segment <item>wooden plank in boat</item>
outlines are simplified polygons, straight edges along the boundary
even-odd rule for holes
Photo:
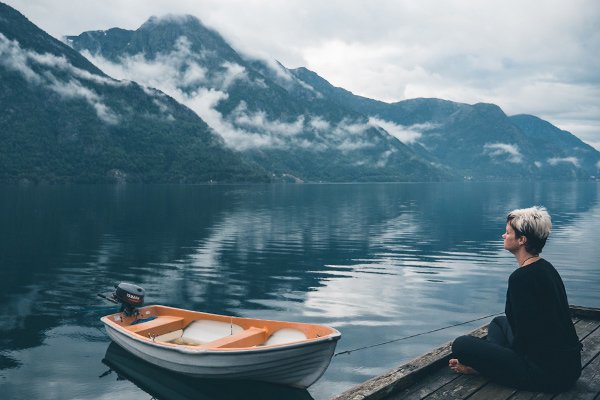
[[[267,337],[267,330],[263,328],[250,327],[252,328],[247,329],[235,334],[221,338],[203,345],[200,347],[213,348],[245,348],[255,346],[264,343]]]
[[[125,328],[130,331],[144,336],[151,335],[158,336],[175,330],[182,329],[183,327],[184,318],[171,316],[159,316],[152,320],[133,325],[127,326]]]

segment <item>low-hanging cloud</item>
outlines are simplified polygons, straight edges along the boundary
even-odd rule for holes
[[[81,98],[87,101],[94,109],[98,117],[107,123],[114,124],[118,123],[119,119],[111,110],[111,109],[102,102],[100,96],[90,89],[84,86],[78,81],[72,79],[68,82],[61,82],[53,78],[51,83],[47,86],[49,88],[65,98]]]
[[[523,157],[517,145],[510,144],[506,143],[488,143],[484,145],[484,153],[493,158],[497,158],[500,157],[506,159],[506,161],[517,164],[523,162]]]
[[[331,128],[331,124],[326,120],[324,118],[320,117],[316,116],[318,117],[311,117],[309,121],[309,125],[314,129],[318,131],[325,131],[330,129]]]
[[[375,164],[376,167],[380,168],[384,168],[388,163],[389,159],[396,151],[396,150],[392,148],[392,149],[385,151],[382,153],[380,158]]]
[[[376,117],[369,117],[369,123],[374,126],[382,128],[397,139],[406,144],[411,144],[417,142],[422,136],[423,132],[435,128],[435,125],[429,123],[423,124],[416,124],[409,126],[404,126]]]
[[[154,58],[149,59],[142,53],[120,57],[117,62],[110,61],[98,54],[93,54],[86,50],[81,51],[83,55],[89,59],[110,75],[120,79],[134,80],[147,86],[158,88],[170,94],[176,90],[189,93],[200,87],[206,87],[225,92],[236,80],[249,80],[244,66],[228,61],[223,62],[218,70],[210,71],[201,64],[209,56],[203,52],[193,51],[189,39],[185,36],[180,36],[175,42],[173,49],[167,53],[158,53]]]
[[[294,136],[303,132],[305,128],[304,120],[305,120],[304,116],[299,116],[295,121],[287,123],[282,121],[269,119],[265,111],[260,111],[252,113],[248,112],[246,103],[243,100],[233,111],[229,118],[233,120],[237,126],[246,127],[255,130],[260,130],[284,136]]]
[[[22,50],[18,42],[9,40],[0,32],[0,65],[10,69],[19,73],[28,81],[32,83],[38,84],[42,83],[42,77],[39,75],[30,67],[27,52]]]
[[[513,0],[477,2],[462,0],[446,2],[410,0],[377,2],[377,6],[366,6],[364,2],[301,0],[261,2],[237,0],[158,0],[150,2],[142,0],[105,0],[101,2],[74,2],[70,0],[5,0],[56,38],[93,29],[117,27],[134,30],[150,16],[170,13],[194,15],[221,34],[237,51],[268,60],[276,59],[289,68],[303,66],[316,72],[334,85],[364,96],[389,102],[418,97],[433,97],[468,103],[487,102],[497,104],[508,114],[534,114],[572,133],[600,150],[599,86],[600,52],[589,50],[600,48],[597,22],[600,17],[600,4],[595,0],[578,0],[571,2],[547,0],[541,8],[538,3]],[[534,30],[530,21],[537,21]]]
[[[86,86],[83,81],[93,82],[98,84],[115,85],[127,84],[74,67],[66,58],[46,53],[41,54],[31,50],[23,49],[17,41],[10,40],[0,32],[0,65],[20,73],[26,81],[32,84],[39,85],[56,93],[65,99],[83,99],[93,107],[99,119],[109,124],[115,124],[119,122],[119,118],[103,101],[101,97],[93,89]],[[65,81],[61,80],[52,73],[53,70],[66,72],[72,77]],[[33,69],[34,64],[37,68],[44,67],[46,71],[39,73]]]
[[[103,70],[118,78],[134,80],[146,86],[156,87],[191,109],[219,134],[230,148],[242,151],[260,148],[301,148],[313,151],[323,151],[327,149],[335,148],[343,152],[357,151],[375,146],[378,139],[370,137],[365,133],[374,125],[368,121],[346,118],[335,122],[318,115],[302,115],[292,120],[281,120],[273,117],[263,110],[250,110],[247,104],[242,100],[227,116],[218,111],[218,106],[221,102],[229,99],[229,88],[239,79],[256,85],[258,91],[265,85],[251,78],[243,66],[230,62],[222,63],[217,73],[204,67],[203,62],[206,55],[192,51],[190,43],[186,36],[178,37],[175,48],[167,53],[160,53],[150,60],[143,53],[121,57],[116,63],[87,52],[83,53]],[[296,79],[279,65],[275,64],[270,67],[279,71],[281,80],[293,83]],[[377,161],[384,164],[390,156],[386,155]]]
[[[260,88],[265,86],[263,81],[251,81],[245,68],[238,64],[227,61],[222,63],[217,71],[211,71],[202,66],[207,54],[193,51],[189,39],[182,35],[177,39],[173,50],[167,53],[159,53],[151,60],[141,53],[119,58],[118,62],[113,62],[98,55],[84,51],[84,55],[109,74],[124,79],[134,80],[145,86],[159,89],[191,109],[209,125],[216,132],[222,136],[228,146],[237,150],[246,150],[254,148],[285,147],[290,145],[286,137],[297,135],[304,129],[304,119],[300,118],[289,123],[270,118],[262,111],[250,112],[242,101],[229,116],[225,116],[216,109],[219,103],[229,98],[228,90],[237,80],[244,80],[253,84]],[[300,145],[307,146],[302,141]]]
[[[374,147],[376,144],[375,139],[367,136],[366,134],[368,130],[373,128],[367,121],[355,120],[346,117],[337,123],[330,132],[330,138],[329,138],[331,145],[345,153],[362,150],[368,148]]]
[[[580,167],[580,162],[578,158],[576,157],[565,157],[561,158],[559,157],[555,157],[553,158],[549,158],[547,161],[549,165],[555,166],[559,164],[571,164],[576,167]]]

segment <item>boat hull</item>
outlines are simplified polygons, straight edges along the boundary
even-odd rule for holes
[[[105,358],[101,361],[122,378],[127,379],[153,397],[158,399],[183,400],[226,400],[247,398],[251,399],[272,400],[314,400],[306,389],[300,389],[289,386],[257,381],[241,380],[223,380],[201,379],[167,370],[146,362],[140,358],[135,356],[112,341],[106,351]]]
[[[334,353],[339,334],[307,341],[275,346],[220,350],[201,348],[196,349],[189,346],[168,346],[142,338],[105,322],[105,327],[110,338],[117,344],[136,356],[154,365],[176,372],[196,377],[214,379],[248,379],[288,385],[300,388],[306,388],[320,378],[327,368]]]

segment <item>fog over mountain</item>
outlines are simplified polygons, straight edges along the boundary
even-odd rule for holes
[[[463,104],[440,99],[416,99],[387,103],[356,95],[329,82],[306,68],[289,69],[276,61],[254,59],[237,52],[217,32],[204,26],[196,17],[181,14],[152,17],[136,30],[114,28],[104,31],[92,31],[64,38],[66,45],[46,34],[9,6],[0,5],[0,104],[7,110],[0,122],[3,158],[0,162],[0,180],[67,181],[85,182],[114,181],[173,182],[246,181],[344,182],[367,181],[427,181],[477,179],[596,179],[600,165],[600,153],[571,134],[530,115],[508,116],[494,104]]]
[[[351,109],[361,111],[409,145],[419,154],[423,154],[423,149],[440,162],[470,179],[529,179],[533,178],[552,179],[586,179],[597,177],[600,166],[600,153],[570,133],[559,129],[548,122],[533,116],[522,115],[509,117],[496,105],[482,103],[471,105],[438,99],[414,99],[393,103],[387,103],[357,96],[342,88],[335,87],[312,71],[302,68],[291,70],[294,75],[319,93]]]
[[[150,19],[135,32],[115,29],[85,33],[66,38],[69,43],[110,75],[135,80],[149,86],[158,87],[192,109],[223,136],[228,145],[249,155],[267,169],[273,168],[311,179],[332,179],[324,174],[308,174],[297,167],[314,155],[298,158],[298,151],[336,149],[364,166],[389,166],[386,154],[397,154],[402,148],[402,157],[444,170],[455,178],[482,179],[542,178],[549,179],[587,179],[598,174],[599,152],[572,135],[549,124],[535,127],[537,135],[530,134],[531,126],[518,123],[520,119],[507,116],[499,107],[491,104],[470,105],[437,99],[418,99],[387,103],[357,96],[341,88],[337,88],[310,70],[301,68],[291,70],[274,61],[252,60],[240,55],[225,42],[218,33],[205,27],[193,16],[166,16]],[[373,140],[400,144],[373,152]]]
[[[191,16],[167,16],[150,19],[135,31],[113,29],[106,31],[87,32],[75,37],[68,37],[66,41],[110,75],[120,78],[135,80],[145,85],[158,88],[192,109],[216,131],[220,134],[231,148],[240,152],[277,176],[306,181],[389,181],[449,179],[454,175],[450,170],[419,155],[361,113],[335,103],[315,92],[309,96],[299,95],[293,90],[298,86],[310,92],[310,87],[294,77],[287,69],[276,63],[265,64],[259,61],[245,59],[227,44],[218,33],[205,27],[199,20]]]
[[[43,32],[15,10],[0,2],[0,108],[0,181],[5,182],[157,182],[264,181],[270,180],[264,170],[243,160],[240,155],[225,146],[221,137],[194,113],[160,91],[129,81],[116,80],[105,74],[73,49]]]

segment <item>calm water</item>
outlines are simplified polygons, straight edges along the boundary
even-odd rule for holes
[[[122,281],[136,282],[147,290],[147,302],[224,314],[329,324],[343,332],[337,352],[395,339],[502,311],[507,278],[517,264],[501,247],[505,213],[510,209],[539,204],[547,206],[553,216],[554,230],[543,254],[561,271],[572,304],[600,307],[600,185],[593,183],[455,183],[449,184],[268,185],[262,186],[126,186],[0,187],[0,269],[2,280],[0,295],[0,390],[3,398],[44,399],[126,399],[173,398],[180,399],[271,398],[324,399],[425,352],[485,322],[480,321],[428,335],[335,357],[325,375],[306,392],[276,386],[238,382],[234,385],[185,378],[147,366],[110,343],[98,318],[114,309],[95,295]]]

